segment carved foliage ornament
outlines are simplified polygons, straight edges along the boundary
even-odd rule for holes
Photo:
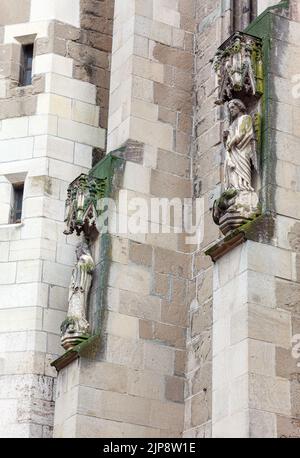
[[[107,179],[101,179],[85,174],[81,174],[78,178],[71,183],[67,192],[67,198],[65,208],[65,218],[66,228],[63,234],[70,235],[75,231],[78,236],[83,232],[88,239],[94,234],[92,233],[98,232],[97,227],[97,218],[100,214],[97,210],[97,201],[105,196],[105,194]]]
[[[218,91],[218,97],[217,104],[221,104],[238,96],[239,91],[252,96],[259,96],[263,93],[264,87],[263,61],[262,56],[262,45],[261,40],[246,34],[238,32],[232,36],[219,48],[213,61],[213,65],[216,75]]]

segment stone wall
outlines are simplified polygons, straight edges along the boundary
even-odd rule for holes
[[[112,235],[106,299],[103,304],[105,311],[101,327],[102,345],[96,362],[81,360],[79,367],[79,395],[70,408],[69,421],[63,416],[57,415],[55,435],[61,437],[69,433],[68,423],[73,424],[71,434],[86,438],[92,430],[96,437],[180,437],[184,428],[184,396],[187,328],[189,308],[195,294],[195,286],[191,279],[191,257],[184,242],[184,234],[133,234],[126,231],[122,235]],[[190,167],[190,149],[192,129],[192,98],[194,3],[189,1],[149,0],[117,0],[115,9],[109,123],[108,149],[125,159],[125,169],[120,191],[127,191],[128,199],[142,198],[149,202],[151,197],[182,198],[191,196]],[[75,370],[75,363],[72,368],[64,369],[59,375],[59,384],[67,372]],[[159,220],[149,216],[149,220],[162,231]],[[58,396],[57,405],[65,404],[65,396]]]
[[[90,169],[94,149],[103,151],[105,146],[107,107],[111,21],[113,2],[82,2],[78,0],[9,2],[1,0],[0,59],[0,178],[1,211],[0,232],[1,259],[0,264],[0,321],[1,383],[0,398],[1,410],[0,437],[51,437],[53,424],[55,373],[49,363],[62,352],[59,341],[60,324],[64,319],[67,306],[68,289],[77,239],[63,236],[64,203],[68,184],[80,174]],[[33,82],[31,86],[19,87],[20,48],[28,40],[34,40]],[[12,184],[25,181],[22,223],[14,225],[9,224]],[[93,10],[102,18],[93,26]],[[91,61],[85,62],[85,56],[91,56]]]
[[[195,39],[195,80],[194,137],[192,155],[192,176],[194,192],[194,197],[201,197],[204,201],[204,236],[200,248],[192,256],[192,280],[195,286],[195,297],[190,309],[190,325],[187,344],[188,353],[187,364],[187,379],[185,437],[210,437],[211,433],[212,398],[212,319],[213,272],[211,260],[204,254],[205,250],[219,235],[218,227],[212,222],[211,211],[212,204],[219,192],[221,180],[222,147],[221,138],[221,112],[215,105],[215,83],[212,73],[211,60],[220,44],[230,35],[232,20],[230,6],[230,2],[196,2],[196,19],[197,29]]]
[[[270,51],[265,46],[265,102],[262,161],[263,173],[263,185],[262,200],[271,197],[275,222],[274,232],[264,239],[260,231],[253,231],[252,242],[248,241],[241,247],[236,248],[216,262],[214,269],[214,290],[213,311],[214,315],[213,342],[213,437],[298,437],[300,433],[299,422],[299,371],[293,350],[293,336],[298,334],[299,312],[294,293],[298,289],[297,262],[298,193],[296,184],[297,162],[293,153],[297,149],[299,133],[297,118],[299,99],[292,84],[298,72],[298,59],[291,61],[290,56],[298,56],[299,23],[293,21],[294,16],[288,18],[288,9],[277,9],[263,15],[248,28],[249,33],[264,37],[268,34],[271,39]]]

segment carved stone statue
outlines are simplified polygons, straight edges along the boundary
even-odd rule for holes
[[[240,99],[233,99],[228,103],[228,107],[230,115],[230,123],[228,128],[224,132],[225,157],[224,170],[224,191],[221,197],[214,203],[213,216],[215,223],[219,225],[221,230],[225,235],[230,231],[244,224],[252,219],[259,213],[258,206],[258,197],[252,185],[252,166],[257,171],[258,167],[255,130],[252,118],[247,112],[245,104]]]
[[[225,152],[224,171],[221,196],[214,202],[212,215],[215,223],[219,226],[222,233],[226,235],[253,220],[261,213],[257,191],[260,181],[258,154],[261,150],[261,97],[264,91],[263,51],[262,40],[242,32],[236,32],[220,46],[212,62],[216,77],[216,104],[228,107],[229,115],[224,124],[224,148]],[[250,109],[248,113],[245,102]]]
[[[61,324],[61,342],[63,347],[67,350],[73,347],[89,337],[89,324],[86,318],[88,295],[91,287],[92,279],[92,275],[95,267],[94,262],[87,243],[82,241],[77,247],[76,251],[77,261],[72,273],[71,283],[69,289],[68,311],[66,320]]]
[[[224,132],[224,137],[226,150],[225,165],[225,169],[224,173],[225,177],[225,190],[232,188],[242,191],[253,191],[251,184],[251,160],[256,167],[256,160],[253,158],[256,156],[255,145],[255,135],[251,116],[246,114],[246,108],[243,102],[237,98],[229,102],[228,106],[231,117],[231,124],[228,130]]]

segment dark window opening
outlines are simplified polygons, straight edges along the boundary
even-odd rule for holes
[[[233,32],[240,31],[244,31],[248,26],[257,16],[257,0],[232,0],[233,18]]]
[[[21,54],[21,59],[20,80],[20,86],[27,86],[32,84],[32,71],[33,57],[34,45],[33,44],[30,44],[26,45],[22,45]]]
[[[13,205],[12,210],[11,223],[15,224],[21,222],[22,215],[23,199],[24,187],[24,183],[20,183],[18,184],[13,184]]]

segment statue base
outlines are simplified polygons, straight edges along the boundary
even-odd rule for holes
[[[61,338],[61,344],[63,348],[67,351],[75,347],[85,341],[89,339],[91,336],[87,334],[83,334],[77,333],[75,334],[70,334],[66,335]]]
[[[62,323],[61,328],[61,343],[62,347],[66,350],[70,350],[84,341],[90,338],[89,329],[89,324],[85,318],[81,317],[72,316],[66,318],[66,320]]]
[[[241,191],[234,189],[229,189],[222,194],[221,198],[214,202],[213,216],[215,223],[220,226],[221,232],[225,235],[256,218],[260,214],[259,205],[259,200],[255,191]]]

